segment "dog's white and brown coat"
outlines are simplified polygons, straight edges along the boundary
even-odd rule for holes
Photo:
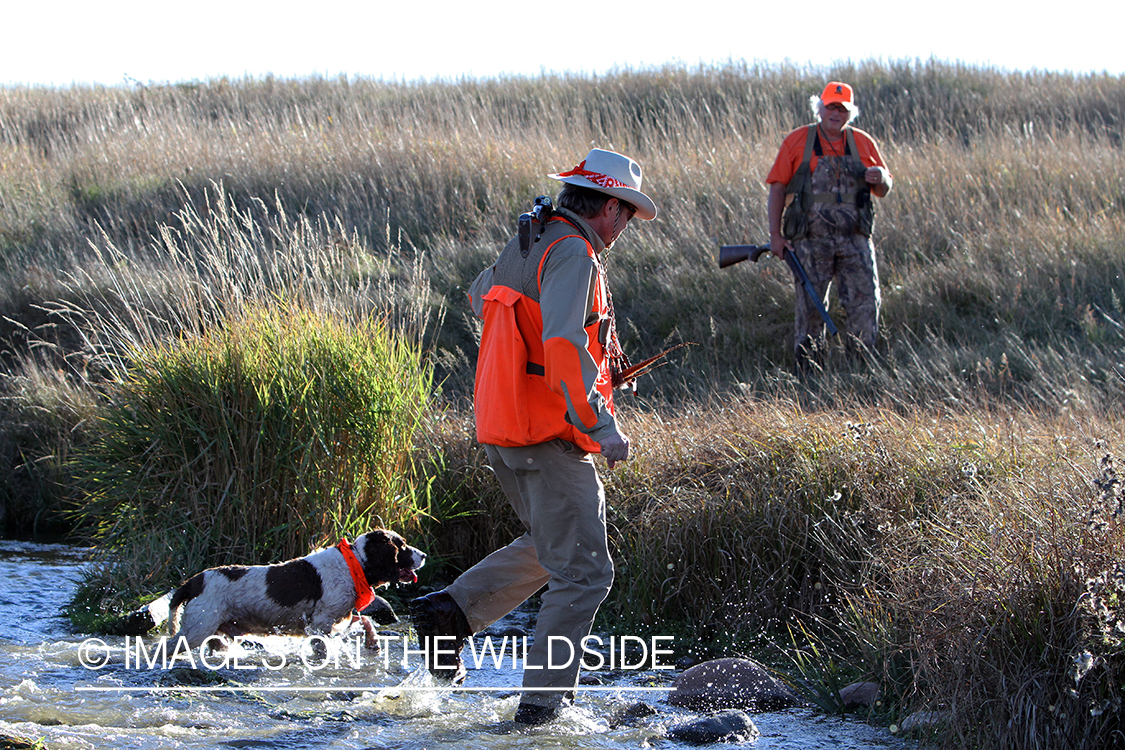
[[[415,571],[423,565],[426,555],[408,544],[396,533],[380,529],[360,535],[350,546],[342,539],[340,545],[316,551],[304,557],[273,565],[245,566],[226,566],[208,569],[190,578],[174,592],[169,604],[171,612],[170,628],[177,639],[182,636],[191,648],[197,647],[214,634],[234,635],[284,633],[289,634],[329,634],[339,624],[350,618],[354,610],[369,601],[372,589],[394,582],[416,582]],[[354,562],[349,567],[348,554],[354,555]]]

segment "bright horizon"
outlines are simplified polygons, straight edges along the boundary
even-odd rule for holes
[[[1094,0],[1073,14],[1014,12],[1009,2],[950,0],[929,18],[920,10],[887,6],[855,10],[851,17],[823,0],[777,8],[753,9],[710,0],[672,6],[659,3],[633,8],[578,0],[567,5],[485,0],[474,5],[443,0],[422,4],[324,0],[310,8],[263,2],[203,0],[177,6],[134,0],[108,0],[102,3],[44,0],[4,9],[9,32],[0,51],[0,86],[130,85],[264,77],[297,78],[342,76],[407,81],[537,75],[544,73],[602,74],[623,69],[641,70],[666,65],[720,65],[729,61],[822,68],[840,62],[937,60],[1005,70],[1125,74],[1125,52],[1111,18],[1123,15],[1118,3]],[[803,18],[816,20],[804,28],[796,24]]]

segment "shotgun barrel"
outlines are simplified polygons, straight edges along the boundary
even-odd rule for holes
[[[787,248],[784,252],[784,259],[789,266],[797,281],[805,290],[814,304],[825,324],[829,335],[836,335],[838,330],[828,313],[805,271],[794,253]],[[719,256],[719,268],[724,268],[748,259],[756,263],[762,255],[770,251],[771,247],[767,244],[761,245],[725,245],[720,247]]]

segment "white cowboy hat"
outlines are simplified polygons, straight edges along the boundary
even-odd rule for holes
[[[642,170],[639,164],[629,157],[610,151],[599,149],[592,149],[584,160],[572,170],[548,175],[552,179],[592,189],[630,203],[637,208],[636,216],[643,220],[652,220],[657,214],[656,205],[649,197],[640,191],[642,180]]]

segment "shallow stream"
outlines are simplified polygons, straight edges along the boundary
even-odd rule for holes
[[[358,635],[319,658],[302,639],[282,639],[228,654],[227,659],[190,669],[189,656],[168,648],[162,657],[156,639],[131,640],[74,633],[60,611],[81,579],[85,551],[71,546],[0,540],[0,735],[43,740],[47,748],[102,748],[150,750],[157,748],[384,748],[398,750],[497,748],[690,748],[663,736],[666,728],[698,717],[663,701],[676,671],[603,671],[601,685],[584,685],[575,704],[557,720],[541,727],[512,731],[510,721],[518,702],[519,668],[513,670],[511,654],[498,667],[491,657],[471,671],[464,690],[438,689],[422,667],[411,669],[400,632],[387,629],[383,651],[376,655],[360,648]],[[742,745],[763,749],[902,748],[906,745],[885,731],[859,722],[822,716],[804,709],[753,715],[761,737]],[[528,623],[517,614],[512,626],[530,629]],[[656,710],[649,715],[635,710],[642,703]]]

